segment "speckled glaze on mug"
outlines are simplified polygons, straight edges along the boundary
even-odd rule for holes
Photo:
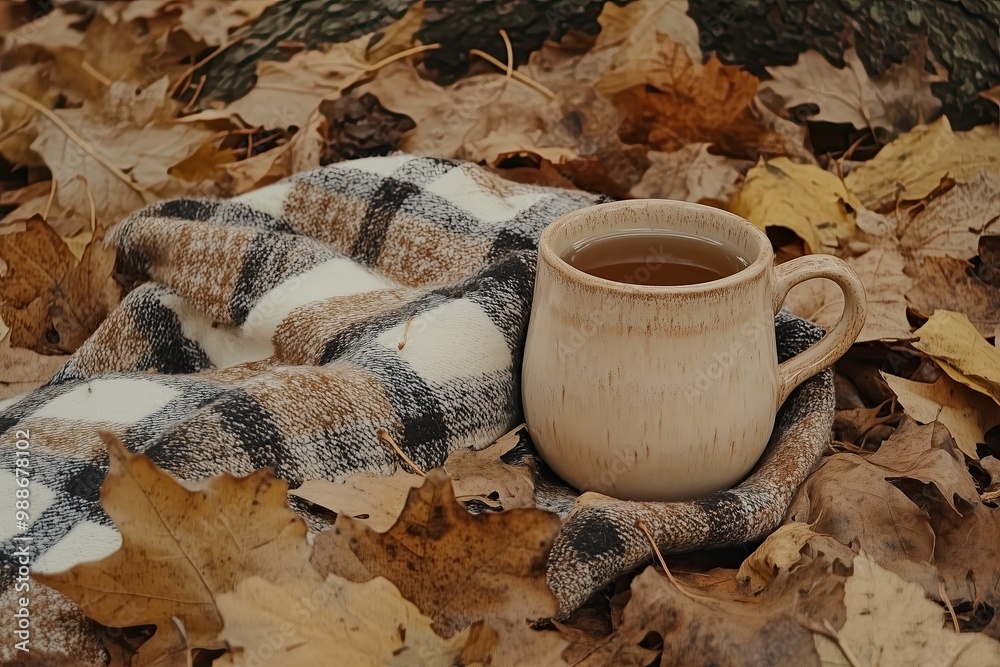
[[[839,359],[859,335],[865,320],[866,297],[859,278],[842,260],[828,255],[804,256],[776,267],[768,236],[741,217],[707,206],[668,200],[628,200],[581,209],[559,218],[545,229],[540,240],[538,266],[522,372],[522,395],[527,428],[543,459],[566,481],[579,489],[632,500],[685,500],[734,486],[752,469],[768,443],[778,408],[796,386]],[[666,229],[716,240],[738,251],[750,264],[735,275],[702,284],[667,287],[619,283],[589,275],[560,258],[575,243],[594,235],[639,228]],[[833,330],[807,351],[778,365],[773,320],[791,286],[812,278],[832,279],[845,293],[845,312]],[[655,269],[656,253],[650,254],[650,267]]]

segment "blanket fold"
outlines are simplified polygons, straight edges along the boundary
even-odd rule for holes
[[[538,237],[545,226],[567,212],[604,200],[588,193],[510,183],[471,163],[396,155],[331,165],[230,200],[181,200],[154,204],[126,218],[108,238],[118,251],[117,272],[138,286],[43,388],[0,404],[0,507],[14,503],[15,433],[31,430],[32,519],[26,534],[0,527],[0,614],[13,605],[19,536],[31,536],[33,569],[53,572],[114,552],[121,540],[97,501],[108,458],[97,431],[106,429],[180,479],[195,479],[227,471],[239,475],[270,466],[294,488],[308,479],[340,479],[357,472],[392,474],[397,458],[376,435],[384,427],[417,465],[429,470],[458,448],[485,446],[520,422],[520,359],[531,301]],[[634,539],[638,511],[666,551],[735,543],[763,535],[780,521],[793,492],[816,462],[829,436],[833,395],[829,372],[804,384],[782,409],[771,445],[757,471],[739,488],[692,504],[626,503],[609,499],[570,506],[574,491],[541,484],[538,503],[568,517],[550,561],[549,581],[566,614],[617,575],[643,561],[652,552]],[[86,664],[100,664],[104,654],[71,604],[47,590],[44,610],[36,606],[37,649],[74,655]],[[780,355],[794,354],[822,335],[816,327],[782,313],[777,320]],[[17,658],[7,645],[0,649],[3,664]]]

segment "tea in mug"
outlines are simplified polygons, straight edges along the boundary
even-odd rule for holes
[[[583,239],[562,255],[562,259],[579,270],[603,279],[629,284],[657,286],[678,286],[704,283],[734,275],[748,266],[749,262],[733,249],[719,241],[668,230],[647,228],[622,230]]]

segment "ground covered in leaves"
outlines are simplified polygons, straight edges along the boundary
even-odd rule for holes
[[[110,225],[145,203],[176,196],[239,194],[316,165],[396,150],[474,160],[516,180],[591,190],[617,197],[661,197],[703,202],[735,211],[768,231],[782,261],[807,253],[835,253],[853,266],[868,290],[869,316],[858,343],[836,367],[837,409],[831,450],[794,499],[784,525],[764,542],[732,550],[668,556],[669,578],[658,564],[624,578],[565,621],[525,622],[554,616],[556,603],[544,583],[544,560],[560,521],[534,506],[532,475],[501,459],[518,441],[513,435],[480,452],[456,452],[436,471],[416,471],[404,464],[392,478],[355,477],[342,484],[313,480],[292,493],[338,515],[334,528],[309,543],[304,523],[288,509],[285,484],[263,470],[247,478],[219,477],[188,489],[114,441],[101,501],[124,535],[122,550],[104,560],[45,578],[103,626],[114,665],[322,664],[330,655],[377,664],[764,665],[1000,665],[1000,354],[1000,134],[990,119],[955,132],[941,108],[960,90],[988,105],[1000,99],[992,74],[958,80],[968,68],[948,68],[918,39],[906,41],[910,54],[873,67],[871,45],[831,56],[829,43],[782,58],[795,64],[742,67],[705,49],[733,26],[713,30],[703,2],[639,0],[571,11],[558,3],[537,21],[564,21],[559,43],[528,38],[531,22],[455,45],[430,40],[453,20],[437,1],[396,7],[355,23],[332,42],[294,31],[268,45],[282,56],[252,61],[253,75],[226,89],[210,79],[214,64],[261,38],[275,0],[0,3],[0,398],[42,384],[117,304],[126,285],[113,275],[114,257],[100,242]],[[787,303],[798,314],[829,326],[840,314],[840,291],[815,280],[792,291]],[[96,598],[91,590],[110,580],[115,590]],[[469,68],[441,77],[442,62]]]

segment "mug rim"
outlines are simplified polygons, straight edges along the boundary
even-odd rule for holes
[[[539,242],[539,256],[551,267],[566,274],[575,281],[594,287],[632,295],[696,294],[727,289],[755,278],[773,263],[774,254],[770,241],[765,233],[745,218],[719,208],[681,200],[661,199],[631,199],[592,205],[566,213],[548,225],[542,232]],[[553,248],[552,237],[584,216],[591,215],[598,211],[635,208],[682,209],[728,219],[744,228],[758,246],[757,257],[744,268],[731,275],[710,281],[685,285],[640,285],[620,282],[598,277],[577,268],[565,261]]]

